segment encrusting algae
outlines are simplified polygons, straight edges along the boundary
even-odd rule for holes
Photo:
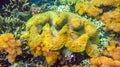
[[[13,34],[11,33],[7,33],[5,34],[1,34],[0,37],[0,50],[4,50],[8,53],[7,58],[10,63],[16,62],[15,61],[16,56],[22,54],[21,45],[22,45],[20,40],[17,40],[15,39]]]

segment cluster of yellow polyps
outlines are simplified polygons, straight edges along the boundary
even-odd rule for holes
[[[119,20],[120,16],[120,8],[117,8],[113,11],[104,13],[101,17],[100,19],[104,22],[105,22],[106,25],[105,28],[106,31],[111,30],[115,32],[120,33],[120,18]]]
[[[97,17],[101,12],[102,14],[102,9],[100,9],[97,7],[95,7],[95,6],[88,3],[83,3],[79,2],[81,3],[76,3],[75,7],[75,11],[79,13],[81,15],[85,14],[86,13],[90,16]]]
[[[85,13],[90,16],[92,16],[96,18],[100,18],[100,20],[102,20],[106,25],[104,29],[106,30],[104,31],[107,31],[112,30],[112,31],[120,33],[120,28],[119,30],[120,26],[120,19],[119,21],[120,13],[120,7],[119,9],[120,0],[90,0],[92,1],[88,1],[80,2],[76,3],[75,7],[75,11],[79,13],[81,15],[85,14]],[[109,7],[107,8],[112,7],[117,8],[113,10],[111,8],[111,12],[110,10],[106,12],[106,9],[100,8],[98,7]]]
[[[102,6],[114,6],[115,7],[119,5],[120,4],[120,0],[91,0],[91,4],[99,7]]]
[[[91,66],[94,67],[100,67],[98,66],[103,67],[120,67],[120,61],[114,60],[110,58],[105,56],[100,56],[102,57],[92,58],[90,60],[91,62]]]
[[[10,33],[8,33],[0,35],[0,50],[4,50],[8,53],[7,57],[9,62],[11,63],[15,61],[16,56],[22,54],[22,51],[20,45],[21,47],[21,43],[20,40],[15,40],[14,35]]]
[[[93,37],[96,34],[97,30],[95,26],[91,22],[84,18],[81,18],[77,15],[73,13],[68,12],[56,13],[58,12],[49,11],[41,14],[34,15],[30,20],[26,23],[26,29],[27,29],[25,33],[23,33],[22,38],[23,36],[26,40],[27,39],[31,51],[34,56],[38,56],[41,55],[42,51],[43,46],[44,47],[48,49],[53,51],[55,50],[59,50],[64,46],[68,48],[70,50],[74,52],[80,52],[84,51],[88,42],[89,38]],[[83,32],[78,32],[81,31]]]
[[[44,48],[42,49],[43,53],[43,54],[46,58],[47,63],[51,66],[52,64],[53,66],[54,62],[55,64],[58,59],[62,59],[61,58],[60,52],[56,51],[50,51],[46,48]]]
[[[110,44],[107,48],[106,46],[106,48],[103,52],[104,55],[109,56],[115,60],[116,60],[120,61],[120,55],[119,57],[120,53],[120,42],[113,40],[109,38],[108,40]]]
[[[109,46],[106,47],[106,49],[104,49],[102,53],[103,53],[102,56],[95,58],[91,58],[90,60],[93,67],[99,67],[97,66],[104,67],[110,67],[108,66],[115,67],[120,67],[120,42],[113,40],[109,38],[108,37],[109,44],[110,42]]]
[[[100,8],[98,7],[105,6],[110,6],[115,7],[119,6],[120,2],[120,0],[92,0],[90,1],[85,1],[76,3],[75,7],[75,11],[79,13],[81,15],[85,14],[86,12],[89,16],[98,17],[99,15],[100,14],[104,11]]]

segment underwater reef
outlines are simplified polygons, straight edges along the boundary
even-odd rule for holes
[[[120,15],[120,0],[11,0],[5,1],[1,0],[0,3],[0,67],[120,67],[120,19],[119,21]]]

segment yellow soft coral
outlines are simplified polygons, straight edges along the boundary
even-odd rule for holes
[[[108,58],[104,56],[100,56],[102,57],[92,58],[90,59],[92,66],[100,66],[98,65],[104,66],[102,65],[107,66],[111,66],[112,65],[112,61],[114,61],[110,58]]]
[[[66,17],[66,12],[60,13],[60,14],[54,12],[50,14],[52,15],[51,16],[50,19],[53,24],[53,25],[58,26],[58,27],[62,25],[62,24],[65,20],[67,16]]]
[[[87,34],[84,34],[79,37],[80,38],[73,40],[69,35],[67,43],[65,45],[68,49],[74,52],[80,52],[84,51],[89,37],[88,36]]]
[[[115,61],[116,60],[120,61],[120,55],[119,57],[120,53],[120,42],[110,39],[107,40],[110,42],[110,45],[105,48],[107,49],[103,51],[103,53],[104,55],[112,57]]]
[[[40,50],[45,47],[46,48],[53,51],[55,50],[59,50],[64,46],[65,46],[69,49],[74,52],[80,52],[84,51],[87,44],[87,41],[90,39],[88,38],[94,36],[95,33],[96,35],[96,27],[90,22],[86,19],[86,20],[83,19],[77,15],[73,13],[69,12],[65,12],[59,13],[53,11],[49,11],[47,12],[33,16],[26,24],[26,30],[23,34],[22,37],[26,39],[28,41],[28,45],[30,46],[31,53],[35,56],[39,56],[44,51]],[[89,29],[89,28],[93,30],[92,31],[90,30]],[[70,32],[72,31],[73,33]],[[81,31],[83,32],[80,32]]]
[[[91,3],[92,5],[99,6],[103,6],[101,5],[106,6],[114,6],[115,7],[119,5],[120,4],[120,0],[92,0]]]
[[[120,1],[120,0],[91,0],[89,1],[77,2],[75,6],[75,11],[79,13],[80,15],[87,14],[89,16],[96,17],[94,18],[99,18],[99,15],[103,14],[101,13],[104,12],[104,8],[99,8],[102,7],[107,7],[105,6],[109,7],[113,6],[111,7],[119,7]]]
[[[100,54],[99,50],[97,46],[98,45],[92,44],[94,45],[87,45],[86,48],[86,53],[89,55],[87,56],[94,57],[98,57]]]
[[[73,27],[74,28],[77,29],[80,28],[82,26],[82,23],[80,19],[79,16],[76,15],[72,13],[69,12],[57,13],[57,12],[49,11],[42,14],[39,14],[32,17],[30,20],[28,20],[28,22],[26,23],[26,26],[28,29],[31,28],[31,26],[34,26],[34,25],[37,26],[37,25],[42,25],[45,24],[45,23],[50,22],[52,24],[56,26],[60,26],[64,22],[64,20],[67,20],[67,23],[71,24]],[[41,19],[39,20],[39,18]],[[44,19],[44,20],[43,19]],[[68,19],[68,20],[67,19]]]
[[[47,12],[41,14],[37,14],[35,15],[29,20],[28,21],[26,24],[27,29],[28,28],[32,26],[33,25],[37,25],[46,23],[50,18],[50,15],[51,11]],[[42,19],[39,19],[40,18]]]
[[[82,21],[81,21],[80,17],[72,13],[68,12],[67,15],[68,20],[67,18],[69,26],[73,27],[73,29],[77,30],[81,28],[83,25]]]
[[[85,25],[84,28],[84,32],[88,34],[90,36],[92,36],[96,34],[97,30],[96,26],[88,20],[84,18],[83,21]]]
[[[106,24],[105,29],[107,31],[111,30],[115,32],[120,33],[120,19],[119,21],[120,15],[120,9],[118,8],[113,11],[104,13],[101,17],[100,20],[101,18],[101,22],[102,21]]]
[[[4,50],[8,53],[7,57],[9,62],[11,63],[15,62],[15,60],[16,56],[22,54],[21,45],[21,44],[20,40],[15,40],[14,35],[11,33],[8,33],[0,35],[0,50]]]
[[[118,48],[113,49],[111,54],[113,59],[120,61],[120,47]]]
[[[6,42],[15,37],[11,34],[9,33],[6,34],[2,34],[0,37],[0,50],[2,50],[8,48],[8,44]]]
[[[33,37],[29,40],[31,41],[28,41],[28,45],[30,46],[31,53],[36,57],[40,55],[41,55],[42,51],[41,51],[43,44],[41,43],[42,41],[42,37],[39,35],[30,36]]]
[[[86,4],[82,3],[76,3],[75,7],[75,11],[79,13],[81,15],[82,15],[86,12],[87,6]]]
[[[101,12],[102,14],[102,9],[100,9],[94,6],[89,3],[85,3],[84,1],[84,3],[80,2],[81,3],[76,3],[75,7],[75,11],[79,13],[81,15],[85,14],[86,13],[90,16],[97,17]]]
[[[85,20],[77,15],[73,13],[69,12],[65,12],[59,13],[53,11],[49,11],[41,14],[37,14],[32,17],[26,24],[26,30],[21,37],[27,40],[28,41],[28,45],[30,48],[31,53],[36,57],[37,57],[42,54],[46,57],[47,63],[52,66],[56,61],[58,58],[59,52],[54,52],[60,50],[64,46],[68,48],[70,50],[74,52],[83,52],[86,48],[86,46],[88,42],[89,38],[93,37],[96,33],[96,27],[90,22],[87,19]],[[97,42],[93,42],[96,44],[97,44]],[[43,50],[44,48],[45,50],[45,51]],[[91,29],[93,30],[90,30]]]
[[[67,37],[68,25],[66,25],[58,32],[57,36],[52,36],[51,32],[52,34],[51,29],[49,25],[50,24],[46,24],[44,27],[42,35],[43,34],[45,34],[43,44],[45,44],[45,48],[46,47],[51,50],[58,50],[62,48],[66,42],[67,41]]]
[[[102,14],[102,9],[100,9],[96,7],[91,5],[90,7],[88,4],[88,7],[86,11],[86,13],[90,16],[97,17],[101,12]]]
[[[104,56],[100,56],[102,57],[92,58],[90,59],[91,65],[93,67],[99,67],[97,66],[104,67],[120,67],[120,61],[114,60],[110,58]]]
[[[46,62],[47,60],[48,65],[52,66],[55,62],[56,64],[56,62],[60,57],[60,53],[58,52],[46,51],[45,50],[43,54],[46,58]]]

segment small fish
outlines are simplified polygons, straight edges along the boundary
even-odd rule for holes
[[[108,36],[114,37],[115,35],[116,34],[111,34]]]

